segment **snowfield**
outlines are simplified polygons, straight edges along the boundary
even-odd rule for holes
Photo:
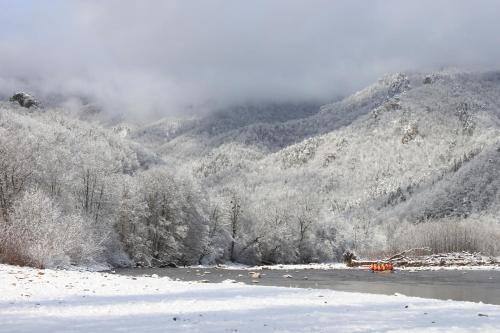
[[[500,306],[462,302],[432,300],[399,295],[389,296],[321,290],[250,286],[228,282],[218,284],[211,284],[180,282],[154,276],[135,277],[119,276],[107,273],[48,270],[41,270],[4,265],[0,265],[0,332],[234,332],[500,332]]]
[[[311,269],[320,270],[343,269],[351,269],[346,264],[342,263],[321,263],[299,264],[286,264],[264,265],[260,265],[254,266],[236,263],[229,263],[224,264],[212,265],[196,265],[188,266],[194,269],[215,268],[223,269],[228,270],[247,270],[251,271],[260,270],[306,270]],[[352,269],[359,269],[357,267]]]
[[[354,267],[350,267],[343,263],[321,263],[299,264],[281,264],[271,265],[251,266],[242,264],[228,263],[229,264],[215,265],[196,265],[188,266],[194,269],[217,268],[228,270],[247,270],[251,271],[268,270],[314,270],[353,269],[364,270],[369,269],[367,265]],[[454,265],[450,266],[430,266],[412,267],[398,266],[396,270],[415,271],[424,271],[429,270],[433,271],[444,270],[462,270],[466,271],[473,270],[500,270],[500,265],[466,265],[462,266]],[[500,262],[500,258],[496,258],[496,262]],[[100,267],[96,267],[95,271],[98,271]]]

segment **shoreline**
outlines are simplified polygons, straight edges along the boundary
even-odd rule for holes
[[[121,332],[125,330],[137,332],[222,332],[226,331],[251,332],[345,332],[375,330],[379,332],[465,332],[500,331],[500,306],[487,304],[459,301],[448,301],[398,295],[379,295],[356,292],[280,287],[254,286],[228,282],[209,283],[173,281],[169,278],[154,276],[123,276],[118,274],[29,268],[6,265],[0,265],[0,323],[0,332],[38,333],[51,332]]]

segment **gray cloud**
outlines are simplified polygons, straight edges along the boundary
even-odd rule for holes
[[[410,70],[430,70],[445,66],[487,69],[498,68],[500,60],[500,22],[497,17],[500,7],[497,1],[334,1],[321,0],[191,1],[14,1],[0,0],[0,20],[5,27],[0,32],[0,91],[6,93],[28,84],[40,94],[60,93],[90,96],[109,110],[139,114],[169,114],[180,112],[188,105],[198,109],[207,104],[214,105],[259,100],[282,100],[327,99],[359,89],[387,72]]]

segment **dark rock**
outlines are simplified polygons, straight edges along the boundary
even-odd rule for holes
[[[173,268],[177,268],[178,266],[174,263],[173,262],[167,263],[162,262],[162,263],[157,264],[156,266],[160,268],[168,268],[166,267]]]
[[[384,105],[386,109],[386,110],[390,111],[391,110],[401,110],[402,108],[400,103],[398,102],[400,101],[389,101]]]
[[[20,93],[15,93],[10,99],[11,102],[16,102],[23,107],[28,108],[34,107],[38,107],[39,106],[39,102],[32,96],[28,94],[23,92],[18,92]]]
[[[416,124],[408,124],[403,130],[403,136],[401,140],[401,141],[403,144],[407,144],[411,141],[415,139],[418,134],[419,134],[418,127]]]
[[[352,263],[352,259],[353,260],[357,259],[356,255],[352,252],[350,251],[345,251],[343,255],[343,259],[344,263],[348,265],[349,267]]]
[[[402,73],[397,73],[391,77],[392,80],[390,84],[388,92],[390,97],[400,94],[406,91],[410,88],[410,83],[407,75],[406,75]]]

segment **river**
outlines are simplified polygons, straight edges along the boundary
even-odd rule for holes
[[[247,270],[243,270],[212,268],[126,268],[116,270],[117,274],[132,276],[156,274],[184,281],[200,281],[210,283],[221,282],[228,279],[249,284],[298,288],[332,289],[342,291],[371,293],[392,295],[396,293],[412,296],[437,299],[480,302],[500,305],[500,270],[441,270],[417,271],[397,270],[393,272],[372,272],[368,270],[352,269],[334,269],[326,270],[322,269],[258,270],[254,271],[262,274],[260,278],[252,278]]]

